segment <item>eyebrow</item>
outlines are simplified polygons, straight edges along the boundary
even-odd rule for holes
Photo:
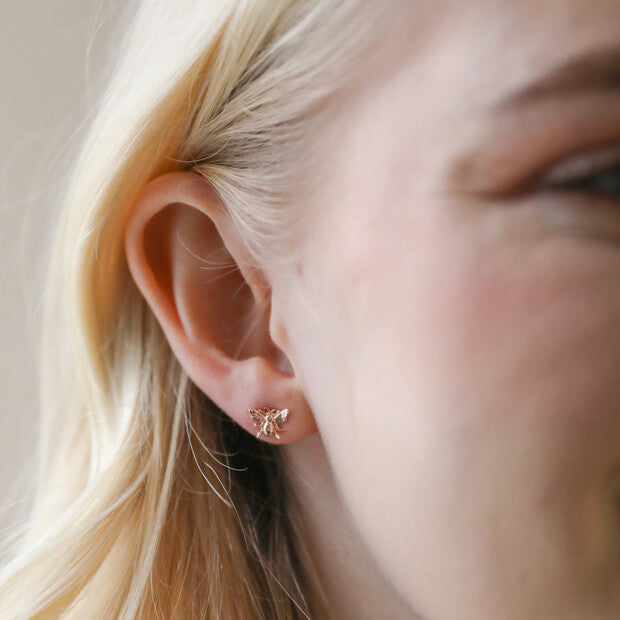
[[[503,98],[497,103],[492,105],[492,108],[503,111],[534,101],[565,94],[591,90],[620,90],[620,44],[610,48],[594,50],[582,55],[571,58],[559,67],[555,67],[541,77],[535,78],[533,82]]]

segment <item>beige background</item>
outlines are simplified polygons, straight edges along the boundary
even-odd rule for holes
[[[36,348],[39,332],[37,307],[43,291],[43,276],[62,179],[80,138],[82,122],[96,99],[101,63],[107,49],[115,3],[98,0],[0,0],[0,367],[0,537],[27,509],[29,501],[21,487],[30,477],[29,462],[34,454],[38,394]]]

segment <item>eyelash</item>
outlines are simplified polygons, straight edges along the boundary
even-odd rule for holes
[[[593,193],[599,195],[611,195],[615,197],[620,197],[620,152],[617,147],[611,153],[607,151],[599,154],[598,161],[596,156],[586,155],[581,155],[561,163],[542,176],[536,184],[539,189],[567,192],[576,191]],[[610,153],[613,158],[610,166]]]

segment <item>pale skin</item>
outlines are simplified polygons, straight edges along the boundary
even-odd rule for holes
[[[340,94],[324,112],[317,142],[324,153],[311,203],[316,213],[302,238],[304,257],[291,267],[269,270],[249,266],[236,233],[207,181],[187,171],[161,176],[143,189],[127,224],[126,249],[132,275],[159,320],[174,351],[195,383],[249,433],[257,434],[247,409],[265,405],[290,410],[280,438],[260,438],[281,445],[312,536],[312,544],[335,618],[455,620],[588,619],[611,620],[620,616],[620,482],[620,335],[620,196],[591,189],[534,189],[529,182],[577,154],[591,162],[620,160],[620,4],[615,0],[472,0],[423,3],[420,12],[400,18],[382,52],[351,91]],[[573,66],[558,79],[558,66],[615,48],[615,72]],[[216,279],[199,258],[215,255],[228,256],[238,267]],[[514,96],[545,76],[555,76],[547,86]]]

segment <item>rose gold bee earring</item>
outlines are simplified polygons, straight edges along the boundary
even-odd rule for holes
[[[268,407],[263,407],[259,409],[249,409],[249,412],[254,422],[256,428],[260,428],[256,436],[258,439],[262,431],[265,436],[269,437],[273,435],[279,440],[281,436],[277,433],[284,431],[279,425],[287,421],[289,409],[280,410]]]

